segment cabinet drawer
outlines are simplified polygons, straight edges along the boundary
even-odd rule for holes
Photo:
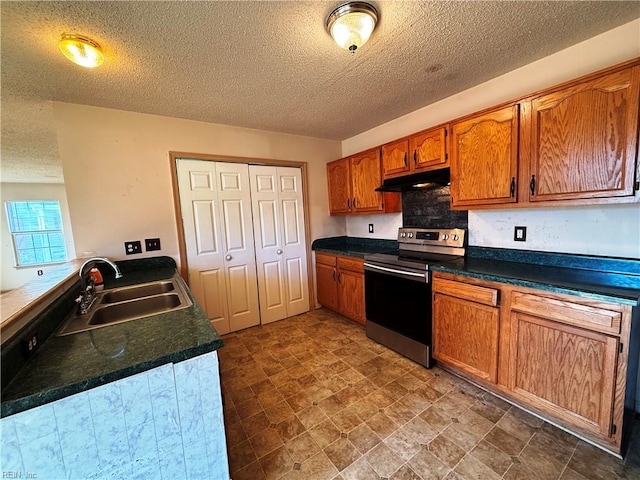
[[[620,334],[621,312],[613,311],[577,303],[513,291],[511,301],[511,309],[551,319],[605,333]]]
[[[349,270],[357,272],[364,272],[364,261],[361,259],[342,257],[337,257],[337,265],[339,269]]]
[[[498,290],[491,288],[438,278],[435,278],[433,284],[433,291],[439,293],[445,294],[450,296],[472,301],[483,304],[493,306],[497,306],[498,302]]]
[[[336,256],[327,254],[316,252],[316,263],[321,264],[332,266],[336,266]]]

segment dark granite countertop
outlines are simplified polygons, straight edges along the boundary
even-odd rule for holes
[[[378,239],[374,239],[355,237],[340,236],[338,237],[333,237],[317,239],[312,243],[312,249],[318,252],[362,258],[366,255],[369,254],[395,250],[399,247],[396,240]]]
[[[440,271],[469,277],[585,297],[637,306],[640,301],[640,261],[631,259],[610,258],[578,255],[485,248],[481,247],[469,247],[466,258],[431,266],[432,271]]]
[[[2,390],[1,416],[3,417],[65,397],[104,384],[148,370],[164,364],[179,362],[223,347],[223,342],[187,288],[193,304],[187,308],[66,336],[51,335],[43,344],[35,355],[18,371],[16,376]],[[139,268],[146,263],[141,261],[121,268],[124,274],[123,278],[113,281],[113,274],[105,270],[105,287],[110,288],[170,278],[176,273],[175,267],[156,265],[152,268]]]

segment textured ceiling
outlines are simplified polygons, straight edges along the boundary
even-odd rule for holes
[[[640,17],[639,2],[431,1],[374,1],[381,19],[370,41],[354,55],[338,48],[323,28],[326,17],[340,1],[128,2],[1,2],[2,181],[62,181],[50,101],[68,102],[339,140],[344,139]],[[88,70],[69,63],[57,50],[58,37],[66,30],[87,35],[102,45],[106,59],[100,69]]]

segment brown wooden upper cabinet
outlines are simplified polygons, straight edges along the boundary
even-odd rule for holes
[[[382,193],[374,190],[382,184],[382,174],[379,149],[375,148],[346,158],[327,163],[327,170],[330,212],[333,215],[377,213],[388,213],[401,211],[401,197],[399,193]]]
[[[524,97],[385,144],[379,149],[374,149],[331,163],[329,174],[331,214],[345,214],[401,211],[401,200],[382,201],[384,195],[370,192],[380,184],[379,180],[450,166],[452,209],[502,208],[613,203],[640,203],[640,164],[638,157],[640,98],[640,62],[639,58]],[[379,178],[375,161],[382,163]]]
[[[411,136],[405,139],[396,141],[382,146],[382,161],[384,178],[391,178],[433,169],[443,168],[448,166],[447,140],[448,126],[439,126]]]
[[[610,69],[544,91],[521,100],[518,104],[465,118],[452,124],[451,171],[452,207],[461,209],[498,207],[502,205],[523,206],[563,204],[616,203],[640,200],[637,183],[638,121],[640,98],[640,65],[635,65]]]
[[[329,193],[329,205],[331,214],[346,214],[351,212],[351,203],[352,199],[351,188],[351,181],[350,158],[346,158],[334,161],[327,164],[328,189]]]
[[[558,90],[537,96],[525,101],[530,104],[530,152],[524,152],[520,157],[524,161],[529,153],[529,166],[527,191],[527,200],[531,202],[608,197],[630,196],[634,194],[634,180],[638,135],[638,116],[640,77],[640,65],[570,85]]]
[[[478,205],[511,203],[516,202],[518,147],[519,105],[513,105],[503,108],[467,118],[452,124],[451,173],[451,199],[453,207],[465,207]]]

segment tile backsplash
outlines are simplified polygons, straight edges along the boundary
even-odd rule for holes
[[[406,191],[402,195],[402,222],[404,227],[431,228],[468,228],[468,214],[467,210],[457,211],[450,210],[450,186],[441,187]]]

